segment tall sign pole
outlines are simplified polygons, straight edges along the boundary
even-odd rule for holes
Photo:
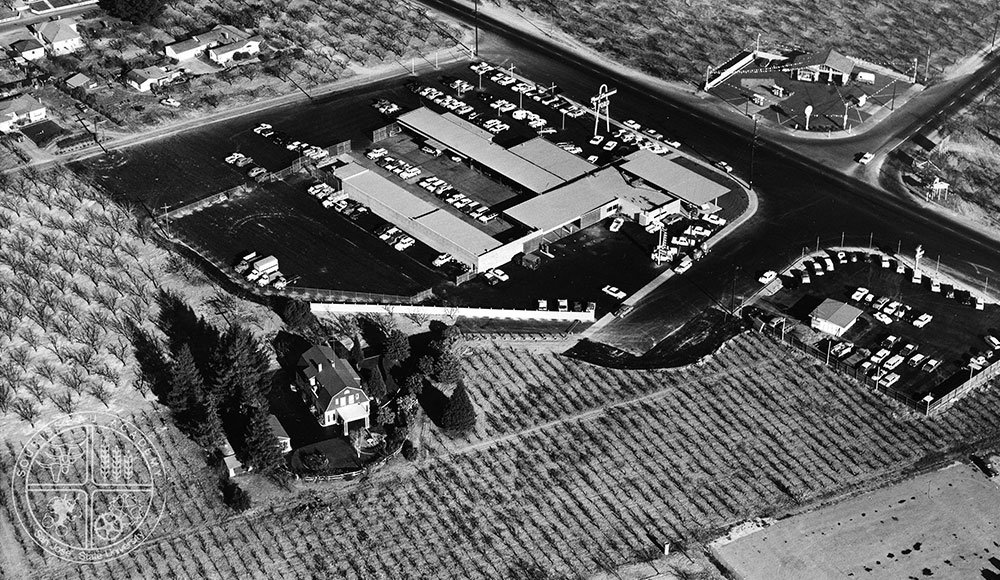
[[[610,133],[610,120],[609,111],[610,97],[617,93],[617,89],[608,89],[607,84],[602,84],[597,95],[591,98],[591,102],[595,117],[594,135],[597,135],[599,128],[599,120],[603,114],[606,124],[606,131]]]
[[[478,57],[479,47],[479,31],[478,22],[479,12],[478,8],[479,4],[479,0],[475,0],[475,15],[474,19],[475,23],[475,56]]]
[[[813,105],[807,105],[804,110],[806,121],[805,128],[807,132],[809,130],[809,126],[810,118],[812,114],[813,110]]]

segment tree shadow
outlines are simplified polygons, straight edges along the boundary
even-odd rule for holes
[[[434,385],[426,381],[418,400],[428,417],[437,427],[441,428],[444,414],[449,402],[449,398],[439,389]]]

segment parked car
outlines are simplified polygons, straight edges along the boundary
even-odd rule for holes
[[[851,298],[852,301],[860,301],[868,294],[868,290],[863,287],[858,287],[852,295]]]
[[[548,305],[547,300],[543,299],[538,299],[538,308],[537,306],[538,311],[547,311],[548,309]]]
[[[606,294],[616,299],[620,300],[626,297],[626,293],[613,285],[607,285],[601,290]]]
[[[919,328],[926,326],[933,318],[933,316],[927,313],[922,313],[918,318],[913,321],[913,325]]]
[[[494,269],[493,272],[494,276],[500,281],[505,282],[509,280],[509,276],[503,270],[499,269]]]
[[[558,311],[561,312],[567,312],[569,309],[568,300],[566,299],[559,299],[558,302]]]
[[[761,284],[768,284],[772,281],[777,277],[777,273],[772,270],[768,270],[758,279]]]
[[[434,267],[441,267],[452,259],[451,255],[447,253],[441,253],[433,262]]]
[[[878,321],[883,323],[887,325],[892,323],[893,319],[889,316],[881,312],[877,312],[874,316]]]
[[[612,222],[609,228],[610,232],[618,232],[624,224],[624,218],[620,217],[616,217]]]
[[[859,158],[858,162],[862,165],[867,165],[870,161],[874,159],[874,155],[870,152],[866,152]]]
[[[733,169],[733,167],[729,164],[728,163],[723,161],[719,161],[714,165],[727,173],[732,173]]]

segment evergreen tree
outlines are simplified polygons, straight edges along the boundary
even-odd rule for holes
[[[251,413],[244,436],[243,456],[242,461],[256,471],[264,473],[272,473],[282,466],[282,458],[279,452],[279,444],[270,427],[267,410],[258,408]]]
[[[395,364],[405,360],[410,357],[410,348],[409,337],[403,332],[399,330],[392,330],[386,338],[384,345],[384,354],[391,364]]]
[[[386,386],[380,370],[377,368],[372,368],[366,387],[367,394],[371,397],[377,400],[382,400],[387,394]]]
[[[211,448],[215,447],[221,444],[225,436],[219,406],[219,398],[217,393],[210,392],[206,395],[204,407],[205,415],[204,419],[199,426],[199,438],[203,446]]]
[[[202,411],[202,402],[206,391],[202,377],[195,364],[191,349],[186,343],[179,347],[178,352],[170,366],[170,390],[167,397],[167,404],[182,425],[192,425],[196,423]]]
[[[453,351],[449,350],[442,353],[439,357],[436,364],[436,376],[438,381],[446,383],[458,383],[463,377],[461,362]]]
[[[460,382],[452,394],[450,398],[442,419],[442,424],[445,430],[453,434],[458,434],[466,432],[470,430],[475,426],[477,418],[477,412],[470,398],[464,383]]]
[[[166,5],[166,0],[99,0],[98,5],[112,15],[122,19],[138,24],[148,23],[154,18],[162,12]]]
[[[418,362],[418,369],[420,373],[427,377],[433,377],[436,373],[436,365],[435,358],[430,355],[423,355]]]
[[[247,414],[251,408],[268,408],[267,398],[270,388],[269,360],[256,338],[245,327],[233,325],[222,338],[222,343],[215,356],[215,377],[213,383],[219,396],[219,408],[225,413]]]

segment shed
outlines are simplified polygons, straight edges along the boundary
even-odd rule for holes
[[[839,337],[846,333],[855,323],[862,313],[860,309],[839,301],[827,298],[810,313],[810,324],[811,328]]]

